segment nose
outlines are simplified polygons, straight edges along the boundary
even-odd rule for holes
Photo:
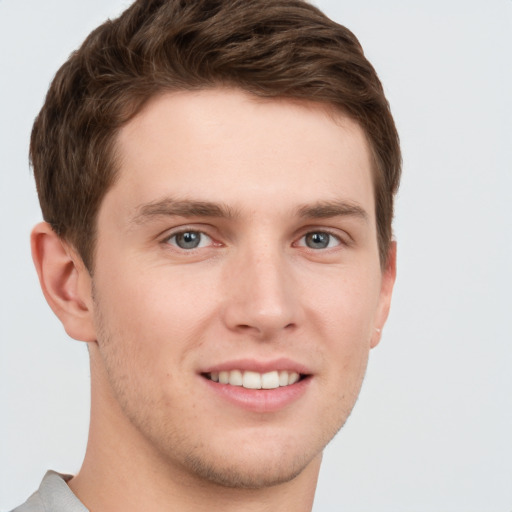
[[[225,324],[231,330],[261,339],[269,339],[278,335],[284,331],[291,331],[299,325],[301,314],[300,303],[292,270],[285,254],[277,248],[263,247],[258,250],[241,252],[231,264],[225,277],[226,295],[227,299],[224,304],[223,313]]]

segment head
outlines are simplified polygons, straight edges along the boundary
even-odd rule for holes
[[[148,460],[215,484],[233,487],[266,487],[289,481],[317,465],[323,448],[344,423],[354,405],[365,371],[369,349],[376,345],[387,316],[394,279],[394,247],[390,237],[394,194],[398,185],[400,158],[397,135],[379,80],[353,35],[308,4],[297,0],[137,1],[119,18],[97,28],[59,71],[33,129],[31,154],[44,216],[52,229],[40,228],[33,237],[35,260],[46,297],[72,337],[90,342],[94,438],[108,437],[113,456],[131,449],[128,459],[142,467]]]
[[[33,127],[30,151],[43,216],[58,235],[75,247],[89,270],[93,270],[97,212],[105,194],[115,181],[119,170],[116,149],[116,138],[120,129],[142,109],[149,99],[164,92],[203,90],[221,86],[236,87],[260,97],[298,99],[324,104],[334,112],[341,112],[358,123],[367,138],[371,152],[380,263],[385,264],[392,235],[393,199],[399,184],[401,158],[397,132],[380,82],[356,38],[348,29],[330,20],[314,6],[300,0],[199,0],[191,2],[154,0],[136,2],[116,20],[107,22],[95,30],[59,70],[50,88],[44,105]]]

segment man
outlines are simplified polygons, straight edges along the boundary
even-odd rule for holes
[[[352,33],[300,0],[136,1],[122,16],[97,28],[57,73],[33,130],[30,150],[44,220],[32,230],[32,253],[44,295],[70,336],[88,343],[91,367],[91,420],[88,447],[81,471],[74,477],[48,472],[37,492],[18,511],[209,510],[311,510],[323,449],[348,418],[360,389],[370,349],[377,344],[388,313],[395,274],[395,245],[391,238],[393,203],[401,171],[398,138],[379,80]]]

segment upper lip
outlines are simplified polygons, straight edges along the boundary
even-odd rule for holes
[[[277,358],[279,359],[268,360],[266,361],[254,359],[240,359],[227,361],[207,367],[199,372],[204,374],[208,373],[235,370],[259,372],[263,374],[273,371],[292,371],[304,375],[309,375],[313,372],[308,367],[298,362],[288,358]]]

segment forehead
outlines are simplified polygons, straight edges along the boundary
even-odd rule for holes
[[[289,206],[317,201],[344,200],[361,203],[370,216],[374,215],[371,157],[365,135],[357,123],[319,103],[282,99],[262,99],[236,89],[220,89],[166,93],[152,99],[139,114],[120,130],[117,141],[119,177],[112,191],[123,202],[119,207],[130,208],[168,196],[207,201],[220,201],[242,209],[261,204]]]

